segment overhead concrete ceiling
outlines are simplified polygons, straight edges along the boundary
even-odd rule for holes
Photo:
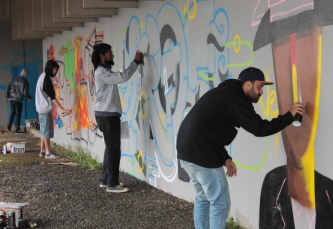
[[[4,0],[0,0],[0,20],[12,20],[12,40],[39,39],[43,39],[46,37],[51,37],[55,34],[59,34],[63,31],[69,31],[74,27],[83,27],[85,22],[97,22],[99,17],[111,17],[117,14],[117,9],[122,8],[137,8],[139,4],[139,0]],[[155,0],[140,0],[141,1],[157,1]],[[160,2],[164,0],[156,0]]]

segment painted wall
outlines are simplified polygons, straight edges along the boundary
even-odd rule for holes
[[[74,109],[71,115],[63,117],[58,112],[54,112],[56,131],[55,142],[66,145],[80,146],[89,150],[95,158],[102,162],[104,146],[101,132],[97,129],[93,110],[94,96],[94,79],[90,58],[93,44],[100,42],[111,43],[116,63],[113,70],[124,70],[134,58],[135,50],[140,49],[145,55],[145,65],[137,71],[129,81],[119,86],[123,109],[122,120],[128,122],[130,138],[122,140],[122,152],[121,169],[134,176],[171,194],[190,201],[194,200],[195,192],[185,171],[179,166],[175,144],[179,127],[183,119],[200,97],[225,79],[237,78],[241,70],[249,66],[254,66],[264,70],[267,79],[276,83],[271,86],[265,86],[264,93],[258,104],[254,105],[257,113],[266,119],[272,119],[280,113],[286,113],[294,102],[301,101],[307,106],[301,127],[290,126],[280,133],[269,137],[257,138],[242,129],[228,149],[238,168],[238,177],[228,179],[232,202],[230,215],[247,228],[290,228],[294,225],[299,228],[319,228],[333,227],[333,171],[331,165],[333,156],[330,152],[333,146],[329,131],[333,125],[333,107],[331,103],[333,78],[331,69],[333,30],[333,3],[328,0],[243,1],[185,0],[140,2],[138,9],[123,9],[113,18],[101,18],[98,23],[86,23],[84,27],[43,40],[43,61],[51,58],[59,62],[62,68],[54,81],[58,97],[66,108]]]
[[[39,75],[42,70],[42,40],[12,40],[12,33],[11,35],[12,27],[10,21],[0,21],[0,29],[2,32],[0,39],[1,46],[0,47],[0,110],[2,111],[0,121],[0,127],[6,127],[10,111],[9,103],[4,102],[6,88],[12,79],[12,78],[18,76],[24,67],[28,69],[30,73],[29,77],[27,79],[29,83],[29,92],[34,98],[35,92],[35,86]],[[21,120],[21,125],[25,127],[25,119],[33,119],[37,117],[34,99],[28,102],[24,101]],[[15,124],[11,127],[15,130]],[[15,123],[16,117],[13,122]]]

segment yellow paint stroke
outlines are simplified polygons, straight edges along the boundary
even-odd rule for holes
[[[189,5],[189,0],[187,0],[187,9],[188,17],[192,20],[195,18],[196,14],[197,5],[196,0],[193,1],[194,6],[193,8],[193,12],[194,13],[190,14]]]
[[[166,118],[164,114],[159,114],[159,121],[162,128],[161,129],[162,133],[165,134],[166,132],[166,124],[165,126],[162,124],[166,122]]]
[[[74,120],[74,128],[75,132],[78,131],[78,121],[76,120]]]
[[[235,44],[234,47],[234,49],[235,53],[239,53],[241,47],[241,43],[240,45],[239,43],[237,49]],[[239,35],[237,34],[236,34],[233,41],[235,42],[239,42],[241,40]]]
[[[276,90],[271,90],[272,87],[268,85],[266,87],[265,85],[266,92],[263,94],[267,94],[266,99],[266,103],[265,105],[264,96],[259,100],[259,103],[262,108],[264,111],[264,118],[268,119],[269,118],[274,118],[279,115],[278,105],[277,107],[274,111],[272,108],[275,103],[276,103],[277,99],[277,95]],[[265,79],[267,79],[267,81],[270,81],[269,72],[272,71],[273,67],[271,67],[271,68],[265,71]]]
[[[297,69],[295,64],[296,63],[292,64],[292,78],[293,94],[293,100],[294,102],[298,102],[298,89],[297,74]]]
[[[322,68],[321,70],[322,60],[322,35],[319,35],[318,42],[318,54],[317,79],[316,94],[316,98],[314,106],[314,110],[313,123],[309,144],[306,152],[302,158],[301,159],[302,164],[304,168],[304,174],[307,186],[306,185],[306,189],[309,194],[309,201],[310,199],[312,206],[311,206],[314,210],[315,208],[315,182],[314,171],[315,167],[314,154],[314,145],[315,139],[318,120],[319,110],[320,96],[321,80]]]
[[[145,104],[144,111],[143,113],[142,103],[141,101],[143,100],[140,100],[140,109],[141,107],[140,111],[142,119],[146,119],[146,118],[148,111],[148,106],[147,102]],[[141,98],[142,96],[145,100],[146,102],[147,100],[147,97],[145,91],[142,90],[141,93]]]
[[[276,90],[271,90],[272,87],[268,85],[264,87],[268,90],[266,90],[267,98],[266,104],[265,106],[264,99],[264,95],[259,101],[259,102],[262,107],[264,111],[264,117],[267,119],[269,119],[277,117],[279,114],[279,110],[277,105],[275,110],[272,109],[273,105],[277,102],[277,95]],[[280,141],[280,135],[276,133],[274,142],[275,146],[275,152],[278,153],[279,153],[278,149]],[[264,74],[265,74],[265,79],[267,79],[267,81],[271,81],[269,72],[273,71],[273,65],[272,67],[266,70]]]
[[[139,172],[142,172],[144,168],[144,165],[142,157],[142,150],[140,150],[138,155],[137,156],[138,163],[140,158],[142,159],[142,168],[140,164],[140,167]]]
[[[65,55],[68,51],[68,49],[64,47],[64,46],[63,44],[59,52],[60,55]]]
[[[144,22],[142,20],[140,23],[139,29],[140,27],[141,31],[144,31]]]
[[[121,97],[120,99],[121,107],[123,107],[124,101]]]

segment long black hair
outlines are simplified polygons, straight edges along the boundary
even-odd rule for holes
[[[97,68],[101,60],[100,59],[100,54],[105,55],[108,50],[111,49],[111,45],[105,43],[102,43],[94,45],[93,50],[92,56],[91,57],[91,61],[94,67],[94,71]]]

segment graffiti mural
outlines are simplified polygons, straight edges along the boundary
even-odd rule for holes
[[[238,38],[229,43],[229,23],[228,14],[224,8],[215,7],[215,1],[195,1],[181,8],[169,3],[162,4],[156,15],[147,14],[144,20],[140,20],[137,16],[132,16],[129,21],[128,27],[120,30],[117,40],[121,40],[121,36],[126,38],[122,41],[124,61],[123,68],[132,60],[136,49],[140,49],[145,55],[145,66],[138,70],[138,76],[120,87],[123,104],[123,119],[129,121],[131,136],[135,136],[135,145],[122,147],[123,157],[127,157],[136,175],[140,170],[151,185],[157,186],[156,180],[161,178],[169,183],[178,179],[189,183],[189,177],[179,165],[176,155],[175,143],[179,126],[184,117],[198,99],[207,91],[217,86],[222,81],[233,76],[229,69],[238,65],[230,62],[229,49],[235,45],[246,44],[250,61],[239,65],[246,66],[251,65],[252,53],[252,45]],[[202,25],[209,27],[209,32],[205,36],[204,42],[195,34],[198,22]],[[209,65],[203,63],[201,59],[210,59]]]
[[[85,39],[83,36],[76,36],[73,41],[69,40],[64,44],[61,47],[57,55],[56,55],[53,43],[47,51],[47,59],[52,59],[58,62],[60,66],[57,76],[53,78],[54,87],[56,92],[57,99],[61,102],[64,107],[69,107],[72,111],[71,115],[65,116],[54,109],[53,113],[54,123],[58,128],[66,128],[67,135],[70,135],[72,140],[85,142],[86,145],[95,141],[96,136],[101,137],[101,134],[97,132],[95,116],[93,111],[94,93],[94,78],[92,70],[92,65],[90,60],[93,46],[95,44],[103,41],[104,33],[103,31],[97,31],[95,27]]]
[[[69,142],[91,149],[93,156],[102,156],[103,136],[97,127],[94,112],[94,77],[91,56],[93,45],[102,42],[111,43],[115,59],[114,71],[123,71],[134,58],[137,48],[145,54],[144,66],[139,66],[132,78],[119,86],[123,113],[121,119],[128,122],[130,138],[122,140],[121,169],[138,178],[173,195],[191,200],[188,193],[192,188],[187,174],[181,167],[177,159],[176,142],[179,125],[200,97],[226,79],[237,78],[240,71],[249,66],[254,66],[262,69],[267,80],[274,81],[274,85],[264,87],[264,93],[255,109],[266,120],[288,111],[292,104],[299,101],[305,104],[306,110],[301,127],[289,126],[279,134],[255,140],[241,130],[234,142],[227,147],[239,171],[239,176],[230,182],[232,203],[231,214],[247,228],[333,228],[333,209],[331,201],[333,197],[332,175],[318,171],[315,167],[318,156],[316,142],[319,136],[326,135],[320,132],[320,116],[330,120],[321,112],[322,89],[328,87],[322,83],[331,74],[323,71],[323,41],[330,32],[323,31],[332,26],[333,4],[328,0],[290,0],[272,1],[256,0],[240,8],[241,1],[192,0],[146,1],[136,10],[127,9],[111,20],[106,19],[82,29],[56,40],[51,38],[44,41],[46,58],[53,59],[59,63],[60,69],[54,80],[57,97],[64,107],[71,107],[72,113],[64,117],[58,110],[53,111],[55,130],[65,134]],[[65,142],[58,137],[56,142]]]
[[[300,127],[291,126],[282,131],[283,142],[287,157],[287,166],[277,168],[268,173],[264,181],[261,198],[260,213],[260,228],[285,227],[293,227],[295,218],[308,219],[308,228],[328,228],[333,227],[333,206],[330,199],[333,195],[333,181],[319,173],[315,171],[315,154],[314,143],[316,135],[320,99],[322,55],[322,26],[333,25],[331,13],[326,10],[332,3],[328,1],[314,1],[314,9],[306,11],[295,16],[286,18],[279,21],[271,22],[270,9],[266,13],[260,22],[253,48],[258,49],[269,42],[272,46],[274,61],[274,67],[278,101],[280,111],[286,112],[294,102],[303,102],[306,106],[306,112]],[[274,36],[269,36],[270,31],[274,32]]]

